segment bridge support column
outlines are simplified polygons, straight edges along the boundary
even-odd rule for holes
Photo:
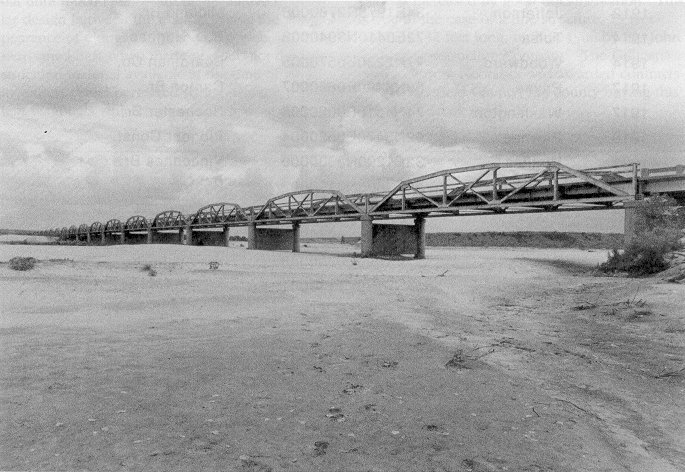
[[[107,244],[106,243],[106,235],[104,229],[100,231],[100,243],[103,245]]]
[[[190,246],[194,245],[193,236],[193,230],[189,223],[187,226],[186,224],[185,235],[186,240],[185,244]]]
[[[224,226],[223,229],[223,241],[225,246],[228,247],[230,246],[230,241],[229,237],[230,231],[230,227],[228,226]]]
[[[247,228],[248,230],[248,243],[247,248],[250,249],[256,249],[256,232],[257,234],[256,224],[252,223],[250,223]]]
[[[154,235],[151,226],[149,226],[147,232],[147,244],[152,244],[153,242]]]
[[[416,236],[416,246],[415,259],[425,259],[425,247],[426,243],[425,232],[425,216],[417,216],[414,220],[414,229]]]
[[[299,250],[299,242],[295,243],[295,233],[300,230],[291,229],[271,228],[272,227],[258,228],[255,223],[248,225],[248,249],[279,251],[295,251],[296,246]]]
[[[630,202],[624,202],[624,247],[627,247],[634,237],[636,229],[635,224],[636,208],[637,202],[634,201]]]
[[[178,244],[181,244],[182,246],[183,242],[184,231],[181,227],[178,231]]]
[[[364,215],[361,219],[361,257],[373,257],[373,221],[371,217]]]
[[[86,231],[86,240],[87,244],[91,244],[91,235],[89,230],[87,233]]]
[[[301,222],[297,221],[292,223],[292,229],[293,233],[292,236],[292,252],[299,253],[300,251],[300,223]]]
[[[370,217],[364,216],[361,220],[361,257],[388,256],[397,256],[409,254],[413,254],[415,259],[425,259],[425,216],[415,216],[414,225],[394,224],[374,224]]]
[[[126,234],[125,230],[122,230],[121,234],[120,232],[120,244],[126,244]]]

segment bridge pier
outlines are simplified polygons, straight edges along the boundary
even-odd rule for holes
[[[426,220],[424,216],[417,216],[414,220],[414,229],[416,241],[415,259],[425,259],[425,249],[426,245],[425,228]]]
[[[263,228],[259,228],[253,223],[248,225],[248,249],[265,250],[290,250],[294,252],[299,252],[300,246],[300,223],[293,223],[292,229]]]
[[[150,228],[147,233],[147,244],[183,244],[183,238],[184,230],[182,229],[172,232],[163,232],[158,230],[154,230]]]
[[[248,240],[247,249],[251,250],[256,249],[256,234],[257,230],[256,225],[255,223],[251,223],[247,226],[248,232],[248,237],[247,235]]]
[[[230,227],[228,226],[224,226],[223,229],[223,243],[226,247],[230,247],[230,237],[229,239],[230,233]]]
[[[194,245],[193,236],[193,230],[189,223],[188,225],[187,223],[185,230],[185,244],[188,245]]]
[[[633,201],[629,202],[624,202],[624,247],[627,247],[633,239],[635,235],[636,229],[635,224],[636,210],[637,202]]]
[[[223,226],[218,232],[216,229],[208,228],[199,229],[195,228],[187,228],[186,232],[187,236],[186,244],[197,246],[215,246],[228,247],[229,239],[229,229],[227,226]]]
[[[364,215],[361,219],[361,257],[373,257],[373,221],[371,217]]]
[[[148,244],[148,232],[143,233],[140,231],[133,232],[131,231],[126,231],[125,234],[124,244]]]
[[[100,243],[101,245],[105,245],[106,243],[106,235],[104,230],[103,228],[100,232]]]
[[[361,220],[361,257],[390,256],[396,256],[404,254],[413,254],[415,259],[425,259],[425,216],[415,216],[414,226],[394,224],[374,224],[372,218],[364,215]]]
[[[89,230],[87,233],[86,231],[86,240],[87,244],[91,244],[91,235]]]
[[[300,223],[301,222],[297,221],[292,223],[292,252],[299,253],[300,251]]]
[[[126,233],[123,229],[120,234],[120,244],[126,244]]]

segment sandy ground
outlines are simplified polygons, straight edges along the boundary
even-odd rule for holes
[[[309,244],[301,254],[168,245],[92,247],[44,246],[0,246],[0,262],[21,254],[41,260],[33,271],[15,272],[0,264],[0,470],[454,471],[685,471],[684,382],[681,374],[668,375],[683,367],[685,340],[685,286],[649,280],[591,277],[576,271],[577,265],[593,265],[605,259],[604,251],[465,248],[430,249],[424,262],[351,259],[352,246]],[[158,274],[154,278],[140,268],[150,263]],[[218,270],[209,270],[209,261],[219,262]]]

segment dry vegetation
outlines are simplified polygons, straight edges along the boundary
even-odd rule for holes
[[[681,238],[682,230],[685,226],[685,208],[676,206],[675,202],[671,197],[655,196],[639,202],[636,208],[635,223],[636,231],[635,235],[624,250],[613,249],[607,261],[600,265],[600,270],[607,273],[625,272],[633,276],[641,276],[648,275],[663,271],[670,267],[666,256],[671,252],[682,248]]]
[[[37,261],[34,257],[15,257],[9,260],[9,268],[13,270],[22,271],[27,271],[33,269]]]

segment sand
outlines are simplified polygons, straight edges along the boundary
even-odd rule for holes
[[[41,260],[33,271],[17,272],[0,265],[1,444],[0,470],[12,470],[493,471],[675,471],[685,469],[685,433],[682,420],[685,386],[682,375],[667,375],[683,366],[685,322],[685,287],[650,279],[594,278],[579,271],[606,259],[603,251],[506,248],[428,248],[426,261],[351,259],[356,247],[309,243],[302,254],[245,250],[236,242],[232,248],[156,245],[93,247],[55,246],[0,246],[0,262],[22,254]],[[147,263],[155,269],[156,277],[140,269]]]

